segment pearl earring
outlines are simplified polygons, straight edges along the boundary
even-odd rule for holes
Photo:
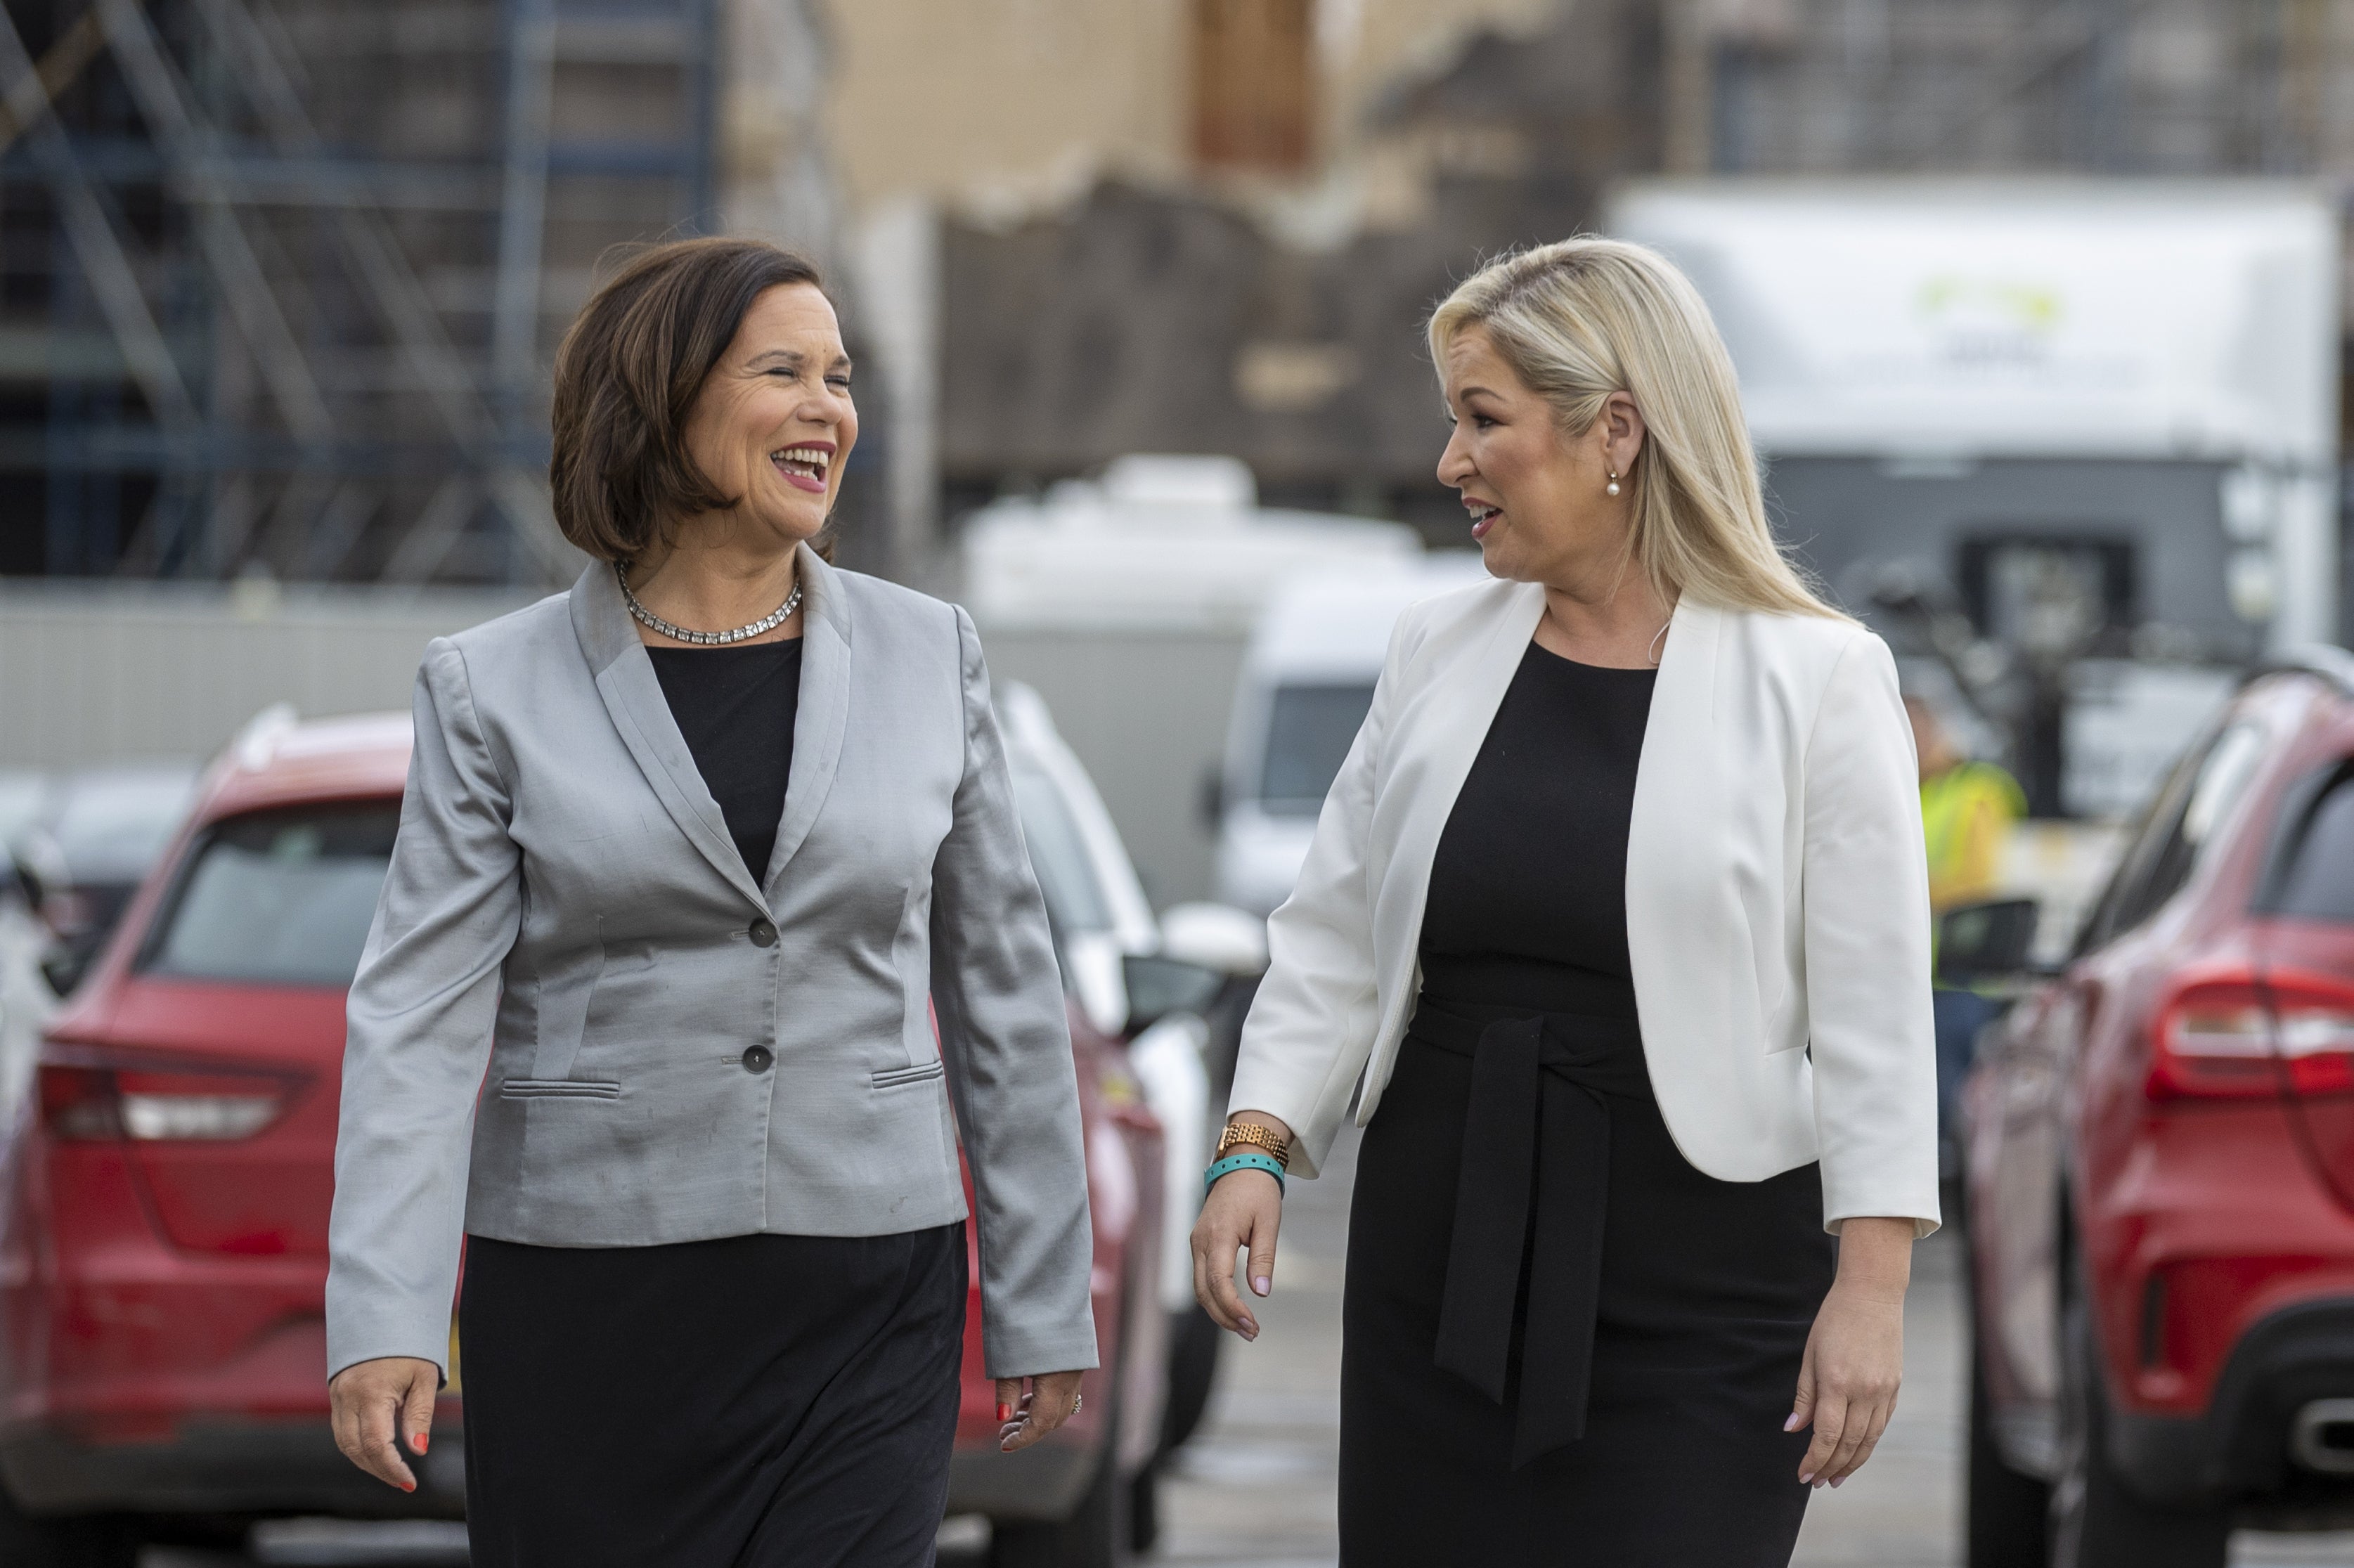
[[[1617,471],[1611,470],[1606,490],[1607,495],[1615,497],[1621,493],[1621,487]]]

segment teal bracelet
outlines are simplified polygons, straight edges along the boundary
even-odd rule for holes
[[[1246,1150],[1229,1154],[1209,1166],[1204,1177],[1205,1200],[1210,1188],[1224,1176],[1243,1170],[1259,1170],[1273,1175],[1278,1181],[1279,1196],[1283,1190],[1285,1178],[1282,1165],[1270,1155],[1252,1150]]]

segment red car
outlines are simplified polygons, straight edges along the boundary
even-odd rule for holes
[[[0,1563],[15,1568],[131,1564],[143,1541],[234,1544],[255,1520],[276,1516],[463,1517],[462,1366],[443,1398],[419,1491],[406,1495],[368,1478],[340,1456],[328,1433],[323,1301],[346,992],[393,846],[410,743],[408,717],[394,715],[319,722],[259,721],[206,775],[190,818],[48,1037],[6,1139],[0,1264]],[[1162,1156],[1159,1130],[1126,1071],[1120,1042],[1098,1035],[1072,1010],[1095,1225],[1096,1315],[1106,1373],[1088,1379],[1082,1417],[1023,1456],[996,1455],[993,1387],[980,1375],[978,1289],[970,1299],[957,1477],[963,1506],[1003,1518],[997,1557],[1007,1563],[1109,1561],[1122,1550],[1127,1483],[1149,1461],[1161,1420],[1161,1318],[1155,1295]]]
[[[1971,1568],[2221,1568],[2232,1527],[2307,1529],[2354,1525],[2354,657],[2328,649],[2253,678],[2170,776],[2136,831],[2063,970],[2034,986],[1986,1036],[1965,1095],[1967,1202],[1974,1324],[1967,1510]],[[1971,949],[2018,911],[1988,906],[1948,915],[1940,955],[1969,966]]]

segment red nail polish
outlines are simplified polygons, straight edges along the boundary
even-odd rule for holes
[[[1010,1404],[1001,1402],[996,1407],[998,1420],[1002,1423],[1011,1419],[1013,1412]]]
[[[420,1432],[414,1436],[415,1452],[421,1456],[427,1452],[429,1445],[429,1433]]]

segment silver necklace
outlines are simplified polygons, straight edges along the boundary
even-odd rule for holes
[[[624,599],[635,620],[672,640],[696,645],[727,645],[762,635],[783,623],[801,607],[803,588],[798,580],[782,605],[768,616],[748,625],[723,632],[696,631],[681,628],[652,613],[641,603],[628,583],[625,565],[615,562],[616,576]]]

